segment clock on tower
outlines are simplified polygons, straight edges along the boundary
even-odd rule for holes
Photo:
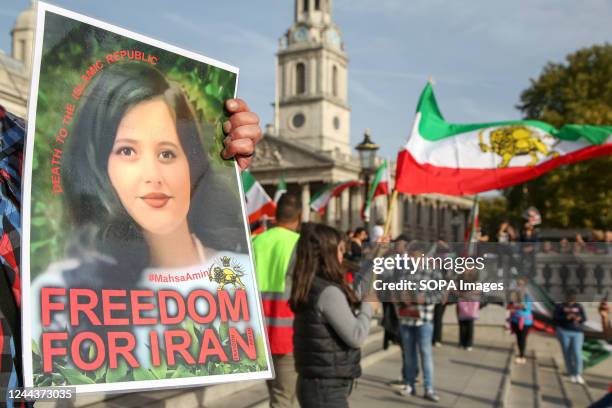
[[[348,105],[347,74],[348,58],[344,50],[340,28],[332,21],[332,0],[295,0],[295,20],[285,35],[278,53],[278,68],[279,100],[278,119],[280,135],[309,145],[320,151],[338,151],[351,155],[351,150],[349,142],[350,128],[350,109]]]
[[[298,27],[293,33],[293,40],[296,42],[303,42],[307,40],[308,38],[308,30],[307,28],[302,26],[303,27]]]

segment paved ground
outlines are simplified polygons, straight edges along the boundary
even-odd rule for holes
[[[568,407],[587,407],[591,399],[597,399],[607,392],[608,384],[612,382],[612,358],[584,372],[589,387],[580,387],[570,383],[562,374],[564,370],[557,338],[530,333],[528,344],[528,363],[521,367],[511,362],[515,338],[504,330],[504,310],[496,306],[490,306],[482,310],[481,318],[476,326],[474,349],[470,352],[457,348],[458,335],[454,308],[448,308],[445,318],[443,346],[434,350],[435,371],[434,376],[436,390],[442,399],[437,405],[422,398],[424,390],[421,383],[417,385],[418,396],[399,396],[387,383],[400,377],[401,357],[399,348],[395,346],[386,351],[381,351],[382,333],[380,328],[374,326],[362,353],[366,356],[362,361],[363,373],[350,398],[350,405],[355,408],[418,407],[490,407],[499,406],[523,408],[533,407],[548,408],[563,406]],[[267,390],[263,381],[190,389],[135,393],[102,402],[103,397],[80,399],[76,406],[94,408],[142,407],[160,407],[255,408],[268,407]],[[53,406],[54,404],[36,404],[43,406]]]
[[[442,347],[434,349],[435,378],[435,387],[442,400],[436,405],[422,398],[423,392],[422,383],[417,385],[418,396],[403,397],[396,394],[386,383],[399,377],[401,366],[401,357],[398,349],[394,354],[366,368],[364,373],[350,399],[351,407],[434,407],[491,407],[501,400],[501,393],[506,367],[510,354],[512,344],[500,328],[487,328],[479,330],[481,335],[486,334],[487,341],[486,345],[477,340],[474,350],[469,352],[460,349],[448,342]],[[456,328],[447,326],[445,336],[454,343],[457,335]]]
[[[485,407],[502,406],[502,402],[511,408],[544,407],[587,407],[590,403],[589,398],[596,400],[603,396],[612,382],[612,358],[584,371],[588,389],[570,383],[565,375],[561,352],[557,338],[531,331],[528,341],[528,360],[526,365],[516,365],[511,360],[514,344],[514,337],[503,329],[504,317],[503,309],[494,306],[483,309],[481,318],[476,326],[474,351],[468,352],[457,347],[458,337],[454,308],[449,308],[445,314],[444,347],[434,349],[435,375],[435,387],[441,398],[437,405],[422,399],[423,387],[417,387],[418,396],[404,397],[395,394],[386,383],[398,378],[401,367],[401,358],[399,350],[364,369],[364,374],[350,399],[351,407],[441,407]]]

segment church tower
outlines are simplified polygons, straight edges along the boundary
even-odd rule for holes
[[[23,62],[27,75],[29,72],[31,67],[36,19],[36,2],[31,0],[29,8],[25,10],[18,16],[15,24],[11,32],[12,40],[12,57],[17,60]]]
[[[348,105],[347,72],[348,58],[345,52],[339,28],[332,22],[332,0],[295,0],[294,22],[282,38],[278,53],[277,96],[279,102],[277,114],[278,132],[281,136],[306,144],[320,151],[340,152],[350,156],[351,150],[349,141],[350,131],[350,109]]]

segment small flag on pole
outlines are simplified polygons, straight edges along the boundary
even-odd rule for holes
[[[352,181],[348,181],[329,184],[315,194],[312,198],[310,202],[310,207],[315,211],[322,215],[324,214],[331,198],[339,196],[343,190],[352,186],[362,185],[364,183],[362,181],[354,180]]]
[[[275,193],[274,198],[274,202],[277,204],[281,196],[287,192],[287,186],[284,178],[284,174],[281,174],[280,180]]]
[[[244,190],[247,207],[247,212],[249,219],[249,223],[252,224],[256,221],[265,216],[273,219],[275,216],[276,205],[275,204],[265,191],[259,182],[257,182],[250,172],[246,170],[241,172],[241,178]]]
[[[386,159],[377,169],[373,180],[368,191],[368,197],[364,207],[363,214],[364,220],[369,221],[370,217],[371,206],[374,199],[375,198],[380,195],[389,195],[391,182],[390,169],[389,163]]]

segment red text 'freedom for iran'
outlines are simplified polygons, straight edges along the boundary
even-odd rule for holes
[[[77,328],[85,323],[91,327],[136,326],[150,326],[148,337],[152,365],[156,367],[162,364],[162,356],[169,366],[176,365],[178,355],[188,365],[205,364],[209,357],[215,357],[221,362],[239,361],[241,352],[251,361],[257,358],[256,345],[252,328],[246,328],[243,335],[234,327],[228,327],[228,350],[223,346],[216,330],[210,327],[203,330],[199,343],[199,352],[193,356],[192,335],[186,330],[175,328],[163,330],[161,335],[154,326],[176,326],[189,319],[198,324],[208,324],[218,319],[224,322],[250,321],[247,297],[245,290],[236,290],[233,299],[228,291],[219,291],[215,294],[203,289],[194,290],[185,297],[175,290],[138,290],[104,289],[100,291],[80,288],[55,288],[47,287],[41,289],[41,320],[43,327],[49,328],[56,314],[63,314],[69,327]],[[77,368],[86,371],[97,370],[107,362],[110,369],[117,368],[120,356],[134,369],[141,366],[134,354],[137,344],[136,336],[130,331],[118,328],[114,331],[108,331],[103,335],[93,331],[45,331],[42,335],[41,346],[44,372],[52,372],[54,358],[69,356]],[[84,343],[94,347],[94,358],[83,358]],[[203,302],[207,307],[198,309],[195,305]]]

